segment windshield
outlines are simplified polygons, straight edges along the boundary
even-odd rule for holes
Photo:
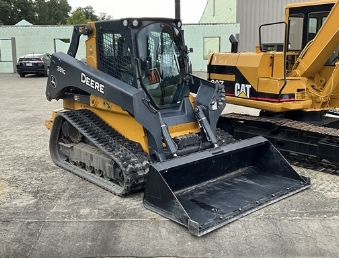
[[[183,93],[183,66],[181,61],[184,54],[181,45],[181,34],[176,28],[167,24],[159,23],[154,23],[142,29],[137,35],[138,49],[140,58],[142,82],[143,86],[155,104],[159,108],[165,108],[174,106],[178,106],[181,102]]]

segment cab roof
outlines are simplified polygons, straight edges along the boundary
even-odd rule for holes
[[[297,3],[293,3],[286,5],[286,9],[300,7],[310,6],[314,6],[328,4],[334,4],[338,1],[336,0],[317,0],[315,1],[303,2]]]

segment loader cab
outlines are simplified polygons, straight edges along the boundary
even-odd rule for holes
[[[288,24],[287,47],[287,52],[294,52],[300,54],[304,48],[308,46],[316,36],[320,29],[324,23],[332,8],[335,2],[336,1],[324,1],[320,3],[318,2],[309,2],[290,4],[286,6],[286,19],[285,19]],[[333,54],[326,63],[326,65],[333,65],[338,56],[339,52],[339,48],[337,47]]]
[[[165,23],[153,23],[142,28],[136,35],[137,48],[140,67],[141,84],[157,108],[161,109],[180,105],[184,91],[184,82],[183,78],[185,69],[185,65],[184,61],[186,57],[183,39],[180,30],[171,24]]]
[[[185,88],[183,78],[187,64],[187,53],[181,31],[181,21],[176,19],[171,19],[155,18],[153,20],[138,18],[120,20],[96,23],[97,28],[98,46],[98,69],[136,88],[141,87],[143,88],[153,104],[157,109],[161,109],[179,106],[183,98]]]

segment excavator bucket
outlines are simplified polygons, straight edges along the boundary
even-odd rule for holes
[[[197,236],[203,235],[246,215],[305,189],[310,186],[310,179],[299,175],[269,141],[262,137],[256,137],[227,145],[180,157],[151,165],[144,195],[144,207],[187,227],[189,232]]]

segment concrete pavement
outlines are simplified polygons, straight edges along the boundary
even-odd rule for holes
[[[61,108],[62,102],[48,102],[45,97],[46,78],[34,76],[20,77],[16,74],[0,74],[1,105],[0,144],[0,257],[312,257],[339,257],[339,177],[296,167],[299,173],[311,177],[312,188],[260,210],[204,236],[199,238],[188,233],[187,229],[144,208],[142,202],[143,192],[123,198],[118,197],[59,168],[51,161],[48,148],[49,132],[44,126],[44,120],[50,117],[52,110]],[[258,111],[227,105],[226,111],[248,113]]]

